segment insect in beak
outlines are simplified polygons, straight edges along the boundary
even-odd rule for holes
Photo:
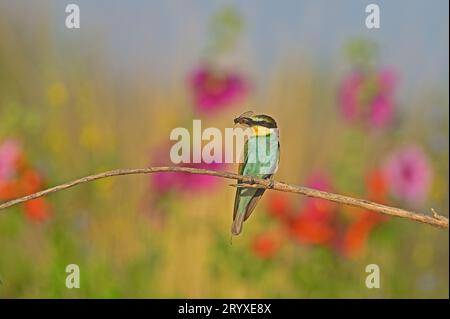
[[[252,118],[251,120],[250,115],[251,117],[254,113],[252,111],[249,111],[245,112],[233,120],[235,125],[240,124],[244,125],[251,126],[252,122]]]
[[[250,118],[246,117],[237,117],[239,118],[235,118],[234,121],[235,125],[238,124],[250,126],[252,122],[252,120]]]

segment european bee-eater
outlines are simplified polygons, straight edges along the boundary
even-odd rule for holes
[[[253,176],[258,178],[271,179],[278,168],[280,147],[279,142],[278,130],[276,121],[272,117],[263,114],[255,115],[251,112],[247,112],[234,119],[234,123],[243,125],[251,129],[251,134],[244,143],[243,159],[239,165],[238,172],[241,175]],[[261,188],[252,188],[238,187],[236,191],[232,226],[231,231],[233,235],[241,234],[243,222],[248,219],[265,190]]]

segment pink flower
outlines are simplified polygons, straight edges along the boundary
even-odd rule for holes
[[[343,81],[340,89],[339,96],[339,100],[343,117],[348,121],[353,121],[356,119],[359,106],[358,95],[363,82],[362,74],[358,72],[351,72]]]
[[[239,102],[247,95],[249,90],[247,82],[240,74],[233,72],[225,72],[212,69],[210,66],[202,66],[195,70],[190,79],[190,83],[193,90],[194,100],[198,111],[205,113],[209,113],[217,110],[221,108],[226,107]]]
[[[184,190],[192,191],[201,190],[206,190],[217,184],[218,178],[213,176],[201,175],[197,175],[186,173],[180,173],[181,177],[182,185]],[[184,167],[201,168],[216,171],[222,170],[225,164],[217,163],[205,163],[203,162],[201,163],[185,164]]]
[[[367,124],[373,128],[380,128],[384,127],[390,123],[394,116],[394,90],[396,82],[396,78],[395,73],[391,70],[381,70],[374,74],[370,73],[364,73],[357,71],[351,73],[343,80],[339,94],[339,102],[342,114],[345,119],[350,122],[360,121]]]
[[[329,222],[332,218],[335,213],[336,207],[335,203],[326,200],[315,198],[306,198],[304,211],[307,213],[309,218],[314,219],[320,221]],[[315,172],[308,177],[305,184],[309,187],[322,191],[326,191],[328,192],[332,191],[332,183],[329,177],[326,173],[322,172]]]
[[[429,161],[426,156],[420,148],[416,146],[407,146],[390,154],[385,161],[384,166],[384,170],[390,192],[396,197],[400,199],[411,203],[418,204],[424,201],[428,192],[430,186],[432,175],[432,170]]]
[[[371,124],[375,127],[382,127],[389,123],[393,117],[393,102],[391,98],[385,95],[381,94],[374,98],[372,102],[369,116]]]
[[[3,179],[5,180],[11,178],[15,174],[20,161],[22,158],[22,150],[20,145],[16,140],[9,139],[0,144],[0,180]]]
[[[326,174],[322,172],[314,172],[313,174],[309,175],[307,179],[306,180],[306,186],[309,187],[317,189],[323,191],[330,191],[332,187],[331,188],[331,183],[330,179],[327,174]]]
[[[394,90],[396,85],[397,80],[397,76],[393,70],[391,69],[384,69],[378,72],[378,84],[380,92],[380,93],[389,94],[393,93]]]
[[[166,193],[170,190],[176,188],[178,185],[178,178],[177,173],[155,173],[150,175],[150,181],[152,186],[155,191],[161,194]],[[170,151],[170,145],[166,144],[155,147],[152,153],[151,166],[170,166],[171,164],[169,157]]]

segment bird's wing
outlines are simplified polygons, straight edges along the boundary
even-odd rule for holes
[[[244,144],[244,149],[242,154],[242,158],[238,166],[238,174],[243,175],[245,166],[247,164],[248,158],[248,139],[247,139]]]
[[[253,211],[261,197],[264,193],[266,189],[259,188],[261,189],[243,188],[237,188],[235,195],[235,200],[233,216],[233,221],[235,220],[240,200],[242,196],[248,197],[252,198],[248,202],[243,221],[246,221],[249,217]],[[240,175],[244,175],[244,169],[248,163],[248,139],[244,145],[244,154],[243,152],[244,159],[239,165],[238,172]],[[263,176],[263,178],[269,178],[273,174]]]
[[[243,160],[239,162],[238,169],[238,174],[242,175],[244,171],[245,165],[247,164],[248,158],[248,140],[244,143]],[[239,196],[241,192],[242,188],[238,188],[236,189],[234,205],[233,220],[235,220],[237,211],[239,204]],[[238,184],[242,181],[238,180]]]
[[[265,191],[265,189],[260,188],[255,190],[254,194],[247,207],[247,209],[245,213],[244,220],[245,221],[248,219],[256,206],[256,205]]]

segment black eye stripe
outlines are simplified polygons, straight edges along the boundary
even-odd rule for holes
[[[276,128],[276,125],[272,123],[264,121],[254,121],[253,119],[252,124],[262,126],[269,128]]]

